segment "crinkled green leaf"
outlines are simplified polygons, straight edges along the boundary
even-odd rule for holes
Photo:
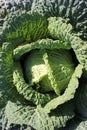
[[[86,120],[82,121],[77,118],[75,119],[74,117],[69,123],[68,121],[68,126],[60,129],[58,130],[86,130],[87,128],[87,121]]]
[[[0,51],[0,106],[4,106],[6,102],[8,99],[8,94],[6,93],[9,93],[9,89],[12,83],[12,77],[13,69],[12,71],[13,67],[12,52],[12,47],[9,43],[9,47],[7,47],[8,45],[8,43],[4,43]]]
[[[1,10],[0,12],[1,16],[0,23],[1,21],[0,27],[2,26],[3,22],[3,17],[9,13],[14,12],[26,10],[26,11],[31,10],[34,12],[40,13],[41,15],[45,15],[47,17],[56,16],[60,16],[62,17],[71,23],[74,29],[75,33],[76,33],[82,38],[86,40],[87,40],[87,32],[86,34],[87,26],[87,4],[86,0],[80,0],[82,1],[76,0],[49,0],[51,1],[47,0],[30,0],[24,1],[26,0],[20,1],[22,0],[16,1],[18,0],[12,0],[14,1],[10,0],[9,1],[7,0],[3,1],[1,0]]]
[[[66,23],[67,22],[64,22],[62,18],[61,18],[52,17],[48,19],[49,23],[49,26],[48,27],[50,35],[54,38],[59,39],[70,44],[72,48],[75,53],[76,56],[78,60],[84,67],[86,71],[87,74],[87,46],[86,42],[85,42],[79,38],[80,37],[74,36],[76,35],[72,33],[72,27],[71,25]]]
[[[31,12],[17,12],[7,15],[7,18],[6,16],[5,21],[3,25],[2,34],[1,32],[0,37],[2,42],[11,41],[16,45],[14,46],[18,45],[18,44],[26,41],[31,42],[35,41],[41,38],[46,38],[48,36],[47,31],[47,21],[45,17],[43,17],[40,15],[36,13],[32,14]]]
[[[6,107],[5,112],[5,116],[7,117],[8,121],[8,127],[11,123],[18,124],[25,124],[29,125],[38,130],[50,130],[48,129],[54,130],[54,129],[62,127],[66,125],[67,120],[72,118],[74,116],[73,109],[74,109],[72,103],[70,103],[70,102],[63,105],[54,111],[50,114],[47,114],[44,110],[44,109],[39,106],[35,107],[27,105],[29,106],[24,105],[26,106],[24,106],[20,104],[15,104],[17,103],[11,102],[9,101]],[[61,108],[62,106],[62,110]],[[56,117],[55,115],[56,113]]]
[[[80,0],[82,1],[76,0],[34,0],[32,4],[31,10],[34,12],[37,12],[47,17],[53,17],[58,16],[56,17],[61,17],[67,20],[73,27],[74,32],[83,39],[87,40],[87,1],[85,0]]]
[[[14,85],[13,84],[13,73],[14,67],[13,52],[13,45],[10,43],[7,42],[3,43],[3,44],[1,48],[0,55],[0,107],[1,107],[5,106],[7,102],[9,99],[12,100],[20,100],[25,103],[25,102],[24,98],[20,95],[19,94],[16,89]]]
[[[24,98],[30,101],[32,101],[32,103],[37,104],[43,104],[47,102],[53,98],[54,96],[55,98],[55,94],[53,94],[51,95],[50,93],[46,94],[41,93],[37,91],[34,89],[33,90],[33,85],[31,84],[27,84],[24,79],[23,76],[23,74],[20,64],[17,64],[17,62],[13,73],[13,83],[17,89],[17,90],[19,93],[20,94],[24,96]]]
[[[9,121],[6,116],[5,113],[5,107],[2,109],[0,109],[0,130],[6,130],[4,129],[9,130],[7,129],[12,130],[20,130],[24,129],[22,130],[26,129],[31,130],[35,130],[35,129],[28,125],[22,124],[17,124],[9,123]]]
[[[73,67],[75,67],[73,63],[72,57],[71,57],[69,52],[65,50],[54,50],[52,51],[48,50],[44,53],[43,58],[43,59],[47,68],[48,77],[51,83],[52,88],[58,96],[59,95],[60,95],[61,92],[65,90],[65,87],[66,89],[69,82],[69,80],[70,80],[75,68]]]
[[[77,88],[78,88],[79,85],[78,78],[80,78],[82,73],[82,68],[84,68],[80,65],[78,65],[75,70],[75,71],[72,76],[67,88],[66,89],[64,93],[65,94],[63,94],[60,96],[51,100],[51,101],[46,104],[44,109],[45,109],[49,114],[50,110],[54,109],[61,104],[62,104],[73,98],[74,98],[75,93]]]
[[[73,118],[67,122],[66,127],[59,128],[59,130],[86,130],[87,128],[87,121],[86,120],[82,120],[77,117],[75,117]]]
[[[24,124],[29,125],[33,127],[38,130],[45,130],[53,129],[51,130],[57,129],[66,125],[66,122],[74,116],[74,111],[73,107],[75,106],[70,104],[72,98],[73,100],[75,95],[77,87],[80,87],[79,82],[80,77],[81,79],[83,69],[84,69],[86,74],[87,68],[87,59],[86,61],[87,55],[87,47],[84,41],[83,41],[72,33],[72,26],[66,22],[66,21],[61,18],[60,17],[56,18],[55,17],[46,19],[46,18],[41,16],[37,14],[37,15],[33,14],[30,12],[26,13],[25,11],[25,13],[19,14],[12,16],[12,14],[6,17],[9,19],[6,22],[6,26],[4,22],[4,26],[3,31],[0,35],[1,40],[6,42],[7,41],[11,41],[7,43],[2,43],[2,47],[0,50],[0,55],[1,53],[0,60],[1,64],[0,65],[0,94],[2,103],[5,96],[5,94],[7,98],[5,103],[1,104],[3,107],[3,104],[6,105],[5,110],[5,115],[8,120],[8,127],[9,129],[11,123],[18,124]],[[59,95],[49,92],[46,93],[38,92],[33,84],[28,84],[25,79],[26,75],[24,75],[24,69],[22,63],[23,63],[22,58],[27,55],[31,51],[33,51],[37,49],[42,50],[46,49],[52,51],[56,49],[60,49],[63,53],[63,50],[70,51],[71,58],[72,56],[73,58],[74,56],[73,61],[75,65],[75,70],[70,79],[69,83],[64,91]],[[56,71],[53,67],[49,62],[49,66],[50,64],[52,71]],[[44,61],[47,63],[49,61],[45,56]],[[29,43],[25,44],[27,40]],[[30,30],[28,30],[28,27],[30,27]],[[3,89],[3,85],[4,87],[6,89]],[[35,28],[35,33],[34,31]],[[15,48],[12,47],[14,46]],[[50,72],[49,75],[51,74]],[[5,81],[4,79],[5,76]]]
[[[49,50],[58,49],[67,49],[67,50],[71,49],[71,47],[69,43],[63,41],[57,40],[53,40],[48,38],[46,39],[39,40],[35,42],[32,42],[32,44],[28,44],[27,42],[27,44],[18,46],[15,50],[14,48],[13,55],[14,53],[14,58],[15,60],[19,60],[23,54],[30,52],[32,49],[51,49]]]
[[[77,127],[75,130],[86,130],[87,128],[87,121],[82,121]]]

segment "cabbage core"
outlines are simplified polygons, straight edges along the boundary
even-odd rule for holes
[[[46,49],[42,49],[42,50],[37,49],[32,51],[28,54],[28,55],[25,61],[24,66],[25,70],[26,80],[29,84],[33,84],[38,91],[43,92],[56,91],[54,92],[58,95],[66,88],[71,77],[74,71],[74,66],[72,56],[71,56],[69,51],[65,50],[58,49],[50,50]]]

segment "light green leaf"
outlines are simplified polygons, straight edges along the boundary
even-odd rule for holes
[[[51,17],[48,19],[49,23],[48,28],[49,32],[52,37],[52,38],[59,39],[65,42],[66,42],[71,45],[71,47],[75,53],[76,57],[79,62],[79,63],[83,65],[85,70],[86,70],[86,75],[87,73],[87,44],[86,42],[82,40],[73,33],[72,32],[72,27],[69,23],[68,25],[67,22],[61,18],[59,17]]]
[[[58,49],[67,49],[67,50],[71,49],[71,47],[69,43],[63,41],[57,40],[53,40],[48,38],[46,39],[39,40],[35,42],[32,42],[32,44],[27,43],[26,45],[22,45],[18,46],[15,50],[14,48],[13,55],[14,53],[14,58],[15,60],[19,60],[22,55],[31,51],[31,50],[38,49],[51,49],[49,50]]]
[[[80,78],[82,74],[82,69],[84,68],[80,65],[78,65],[75,70],[75,71],[72,76],[67,88],[66,89],[63,95],[62,93],[62,96],[60,96],[51,100],[51,101],[46,104],[44,108],[46,112],[47,110],[48,114],[49,112],[57,107],[62,104],[68,101],[69,100],[70,100],[74,97],[76,90],[77,89],[79,85],[78,78]]]
[[[14,45],[15,46],[16,46],[22,43],[23,42],[25,43],[26,41],[31,42],[35,41],[42,38],[46,38],[48,35],[47,25],[48,27],[47,23],[47,19],[39,14],[35,13],[31,13],[31,11],[28,12],[24,11],[19,11],[21,12],[17,12],[11,13],[8,15],[7,16],[5,19],[5,21],[3,25],[2,33],[0,34],[0,38],[2,42],[9,42],[9,41],[13,43]]]
[[[58,128],[57,129],[66,125],[67,120],[72,118],[74,116],[73,109],[74,109],[72,103],[70,103],[70,102],[63,105],[51,113],[51,115],[46,113],[43,108],[42,108],[39,106],[35,107],[31,106],[28,105],[27,107],[26,105],[24,106],[21,104],[17,104],[13,102],[11,102],[9,101],[6,107],[5,111],[5,115],[8,120],[8,125],[9,127],[11,123],[18,124],[23,125],[21,124],[25,124],[29,125],[38,130],[50,130],[48,129],[54,130],[54,128]],[[62,106],[62,110],[61,108]],[[55,115],[56,113],[56,117]]]

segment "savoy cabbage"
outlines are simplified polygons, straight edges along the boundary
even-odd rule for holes
[[[87,92],[87,46],[86,42],[87,38],[87,32],[86,34],[87,25],[86,14],[87,1],[80,0],[49,0],[33,0],[28,4],[31,4],[29,9],[23,8],[22,7],[22,11],[18,11],[14,10],[14,13],[10,10],[5,13],[2,21],[4,21],[0,30],[0,129],[12,130],[14,129],[19,130],[24,129],[47,130],[62,130],[64,129],[77,130],[85,128],[85,130],[87,129]],[[13,6],[19,6],[16,4]],[[20,7],[21,9],[22,3]]]

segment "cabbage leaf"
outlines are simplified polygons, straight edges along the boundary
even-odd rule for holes
[[[78,108],[78,102],[83,102],[80,100],[75,98],[76,95],[78,95],[78,90],[81,93],[80,89],[81,85],[81,80],[86,79],[87,71],[87,44],[73,33],[72,25],[62,18],[60,17],[53,17],[47,18],[37,13],[33,13],[30,11],[28,12],[19,13],[15,14],[15,13],[8,15],[4,24],[2,34],[1,32],[0,36],[2,43],[0,49],[0,108],[0,112],[3,112],[4,120],[7,125],[7,129],[11,129],[11,124],[18,125],[24,125],[31,126],[35,129],[40,130],[58,129],[66,126],[68,121],[74,117],[78,115],[75,111],[76,109],[84,117],[85,114],[81,112]],[[87,97],[83,88],[83,90],[85,95],[81,98]],[[84,102],[84,111],[87,108]],[[87,86],[85,82],[83,86]],[[0,114],[0,118],[2,118],[2,114]],[[2,123],[2,119],[0,122]],[[18,20],[18,25],[17,23]]]

